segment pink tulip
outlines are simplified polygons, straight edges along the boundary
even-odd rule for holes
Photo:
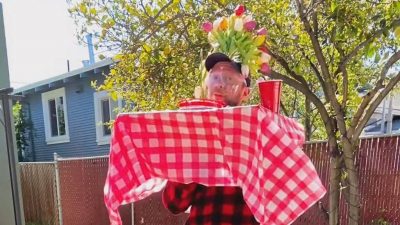
[[[243,15],[246,9],[244,5],[238,5],[235,10],[235,12],[236,16],[240,16]]]
[[[264,74],[269,74],[271,72],[271,68],[270,67],[267,63],[263,63],[261,66],[260,71]]]
[[[267,34],[267,30],[264,28],[262,28],[257,31],[257,35],[266,35]]]
[[[246,22],[244,25],[245,30],[251,32],[249,31],[253,31],[255,28],[257,24],[255,21],[248,21],[250,22]]]
[[[208,33],[212,31],[213,27],[213,24],[210,22],[206,22],[202,24],[202,29],[206,32]]]

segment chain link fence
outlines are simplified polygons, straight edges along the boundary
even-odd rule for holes
[[[34,222],[41,225],[53,224],[58,225],[109,225],[108,215],[103,200],[103,187],[105,182],[108,166],[108,157],[94,157],[92,158],[57,158],[54,163],[21,163],[21,180],[26,221]],[[360,179],[361,211],[362,225],[373,225],[380,224],[400,225],[400,136],[381,137],[362,139],[357,153],[356,164],[359,170]],[[161,193],[157,193],[135,203],[133,209],[130,204],[119,208],[125,225],[183,225],[187,218],[187,214],[176,216],[171,214],[162,206]],[[305,144],[304,150],[314,163],[324,185],[329,188],[329,154],[326,142]],[[328,194],[312,207],[293,224],[295,225],[323,225],[328,224]],[[340,203],[340,224],[347,225],[347,207],[343,194]]]

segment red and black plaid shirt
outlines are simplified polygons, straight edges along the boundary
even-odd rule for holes
[[[191,205],[190,215],[185,225],[250,225],[259,224],[255,219],[252,213],[243,198],[241,187],[212,187],[201,185],[196,183],[184,184],[173,182],[168,182],[162,196],[164,206],[170,211],[175,214],[181,213],[188,209]]]

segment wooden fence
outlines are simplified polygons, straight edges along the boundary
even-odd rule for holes
[[[20,163],[20,171],[21,185],[25,218],[26,222],[32,222],[44,225],[59,225],[57,205],[56,194],[55,168],[53,163]]]
[[[374,221],[381,219],[392,225],[400,225],[400,136],[380,137],[362,139],[356,159],[356,165],[359,170],[362,208],[361,214],[362,220],[359,224],[370,225]],[[59,170],[61,200],[63,225],[109,224],[103,201],[103,188],[109,159],[105,158],[62,159],[57,162]],[[38,219],[38,221],[53,221],[57,216],[56,210],[50,208],[55,206],[55,185],[54,178],[50,178],[54,172],[47,171],[55,168],[51,163],[48,169],[39,168],[39,164],[29,164],[29,166],[38,167],[34,169],[23,168],[27,164],[22,164],[22,177],[25,217],[29,219]],[[134,212],[132,216],[130,206],[122,207],[121,212],[124,217],[124,225],[130,224],[133,217],[134,224],[147,225],[183,225],[187,215],[177,216],[170,215],[163,207],[160,198],[160,194],[156,194],[134,204]],[[314,163],[324,185],[329,188],[329,155],[326,142],[309,143],[304,146],[304,150]],[[327,224],[328,195],[311,208],[293,224],[297,225],[323,225]],[[346,203],[342,195],[340,206],[340,220],[342,225],[347,225]],[[44,205],[35,210],[28,207],[38,207],[34,204]],[[43,218],[38,218],[38,215],[43,215]],[[27,171],[36,171],[29,174]]]

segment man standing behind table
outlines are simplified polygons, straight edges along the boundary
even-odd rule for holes
[[[215,186],[206,186],[196,183],[183,184],[169,181],[166,186],[163,192],[162,198],[164,206],[175,215],[184,212],[191,206],[189,217],[185,224],[188,225],[250,225],[259,224],[255,219],[252,213],[244,200],[241,187]],[[214,53],[207,57],[205,64],[208,74],[205,81],[205,85],[207,90],[207,98],[210,99],[224,102],[227,106],[239,106],[249,96],[250,77],[247,71],[242,72],[242,64],[234,61],[222,53]]]

